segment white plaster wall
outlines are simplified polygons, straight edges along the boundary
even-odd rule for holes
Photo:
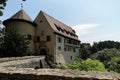
[[[77,48],[75,48],[76,50],[74,53],[73,50],[69,51],[65,51],[64,48],[65,48],[64,37],[56,34],[56,63],[73,63],[73,61],[75,58],[80,56],[79,48],[75,47]],[[61,37],[62,42],[60,44],[58,41],[58,37]],[[61,50],[58,49],[58,47],[61,47]],[[71,44],[71,46],[72,46],[72,45]],[[71,59],[71,57],[72,57],[72,58]]]

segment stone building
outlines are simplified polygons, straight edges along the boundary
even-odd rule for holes
[[[29,48],[30,52],[35,53],[39,55],[45,55],[52,60],[53,60],[54,63],[72,63],[74,58],[79,56],[80,54],[79,49],[80,45],[80,41],[77,36],[75,30],[74,30],[70,27],[63,23],[59,21],[45,13],[46,12],[40,11],[40,12],[37,17],[36,17],[34,21],[28,16],[24,10],[20,10],[14,15],[8,19],[3,22],[3,23],[6,27],[6,31],[15,27],[21,35],[26,35],[30,40]]]

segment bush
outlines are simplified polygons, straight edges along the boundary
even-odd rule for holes
[[[93,60],[88,58],[89,59],[84,60],[78,59],[75,60],[74,64],[67,64],[67,66],[71,69],[83,70],[88,71],[106,71],[105,66],[104,68],[104,64],[97,60]]]

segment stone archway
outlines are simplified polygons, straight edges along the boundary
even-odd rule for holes
[[[40,51],[40,55],[47,55],[47,51],[45,49],[41,49]]]

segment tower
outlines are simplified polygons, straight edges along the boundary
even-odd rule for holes
[[[30,41],[29,48],[30,52],[35,53],[34,44],[35,28],[34,30],[35,25],[32,20],[22,8],[20,11],[19,11],[14,15],[8,19],[3,22],[4,26],[6,27],[6,31],[7,31],[13,28],[17,29],[18,33],[22,35],[27,35],[25,36],[29,37]]]

